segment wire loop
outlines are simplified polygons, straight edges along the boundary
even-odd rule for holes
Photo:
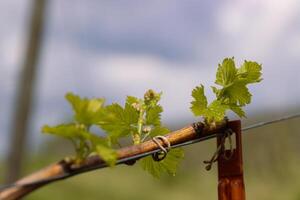
[[[234,133],[231,129],[227,129],[225,132],[226,137],[223,145],[224,146],[223,148],[225,149],[225,144],[226,138],[228,139],[229,143],[229,151],[230,149],[229,153],[230,152],[228,156],[224,150],[222,156],[225,160],[230,160],[232,158],[234,151],[232,141],[231,135]]]
[[[152,156],[153,160],[158,162],[164,159],[167,155],[167,154],[171,148],[171,145],[169,141],[165,136],[159,136],[161,135],[157,136],[156,136],[152,138],[153,142],[162,150],[160,151],[152,154]],[[161,140],[166,146],[165,148],[160,142]]]
[[[203,161],[204,164],[206,164],[208,165],[204,168],[208,171],[210,170],[213,164],[213,163],[217,161],[220,155],[221,156],[225,159],[228,160],[230,160],[232,158],[234,151],[232,143],[232,139],[231,136],[234,132],[230,129],[227,129],[224,133],[223,138],[222,136],[221,142],[218,146],[216,151],[214,153],[211,159]],[[225,147],[225,143],[227,137],[229,142],[230,154],[228,155],[226,155],[226,151],[224,151]],[[221,154],[221,152],[223,152],[222,155]]]

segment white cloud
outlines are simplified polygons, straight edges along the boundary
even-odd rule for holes
[[[209,79],[208,77],[209,69],[200,65],[198,69],[194,66],[190,64],[183,63],[179,64],[175,62],[165,60],[158,57],[147,55],[142,56],[140,55],[123,55],[117,54],[99,58],[97,65],[101,67],[98,73],[105,76],[103,81],[109,82],[114,85],[125,85],[133,83],[137,85],[149,83],[154,84],[154,86],[161,86],[168,85],[172,87],[179,85],[188,85],[196,80],[200,78],[203,82],[207,82]],[[199,69],[203,70],[202,74],[195,74],[195,71],[200,71]]]
[[[289,26],[294,26],[293,21],[295,17],[299,16],[299,0],[288,0],[284,1],[276,0],[269,0],[263,1],[251,0],[249,1],[243,0],[241,1],[228,1],[219,7],[216,22],[219,29],[222,33],[228,34],[229,37],[233,37],[236,42],[231,44],[234,49],[241,51],[251,51],[252,55],[263,58],[273,53],[273,49],[276,45],[279,42],[290,34]]]

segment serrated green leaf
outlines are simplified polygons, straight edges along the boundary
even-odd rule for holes
[[[231,104],[236,104],[240,106],[243,106],[250,103],[251,101],[251,96],[252,96],[247,87],[245,82],[241,81],[237,81],[228,87],[223,89],[222,92],[222,97],[226,99],[227,98]]]
[[[42,128],[42,132],[45,133],[51,134],[65,138],[70,140],[74,146],[75,148],[76,156],[76,160],[80,162],[81,161],[87,157],[90,153],[90,148],[87,142],[90,138],[90,133],[86,131],[84,125],[76,124],[64,124],[60,125],[51,127],[46,125]]]
[[[126,135],[130,133],[125,133],[124,129],[127,130],[127,124],[125,123],[124,110],[119,104],[111,104],[113,105],[106,106],[104,112],[103,111],[103,116],[100,122],[98,123],[100,127],[104,130],[105,130],[109,137],[119,137],[122,135]]]
[[[117,138],[126,136],[131,133],[131,132],[134,128],[133,124],[137,122],[138,116],[138,115],[135,109],[131,106],[127,104],[124,109],[118,104],[114,103],[114,104],[105,107],[103,111],[103,117],[102,115],[101,120],[98,124],[108,135],[114,142],[116,138]]]
[[[222,90],[217,88],[218,87],[211,86],[211,87],[217,98],[220,98]]]
[[[124,113],[124,121],[128,126],[132,126],[131,125],[136,123],[138,119],[139,115],[138,111],[131,105],[129,104],[125,104]]]
[[[163,111],[162,107],[159,105],[154,105],[156,106],[152,106],[146,110],[146,119],[145,124],[149,125],[160,126],[161,122],[161,114]]]
[[[75,95],[72,93],[66,93],[66,98],[70,103],[71,104],[74,111],[74,117],[77,122],[85,124],[87,126],[91,126],[89,125],[95,124],[100,120],[101,116],[101,110],[104,103],[104,99],[100,98],[95,98],[91,99],[85,98],[81,98],[77,95]]]
[[[230,107],[230,109],[240,117],[246,117],[245,114],[244,110],[239,106],[232,104],[228,106]]]
[[[141,165],[144,170],[147,171],[156,178],[160,178],[163,173],[167,173],[171,175],[175,175],[179,164],[182,159],[183,159],[184,155],[184,153],[182,149],[180,148],[176,148],[178,149],[172,149],[162,161],[157,162],[153,160],[151,156],[149,156],[145,158],[143,158],[140,162]]]
[[[256,62],[249,61],[245,61],[243,65],[238,69],[236,67],[234,62],[234,58],[225,58],[221,64],[219,64],[218,69],[216,75],[216,79],[215,83],[221,86],[220,89],[213,86],[211,87],[213,91],[216,95],[217,99],[207,106],[207,101],[204,95],[203,86],[197,88],[193,90],[192,96],[196,99],[195,96],[197,95],[198,99],[201,99],[203,103],[199,100],[193,101],[191,109],[195,116],[203,116],[206,122],[215,122],[223,120],[226,113],[226,110],[230,109],[234,112],[241,117],[245,117],[245,113],[242,108],[244,106],[250,103],[252,96],[247,87],[247,84],[249,84],[261,81],[261,70],[261,66]]]
[[[207,107],[207,99],[204,93],[204,86],[202,85],[199,86],[201,87],[197,86],[192,92],[192,97],[195,99],[191,102],[191,106],[190,108],[192,112],[193,112],[195,116],[198,116],[203,115]]]
[[[164,135],[171,132],[170,131],[168,128],[161,126],[157,126],[155,127],[151,130],[149,135],[150,137],[154,137],[160,135]]]
[[[222,86],[226,86],[234,82],[236,78],[237,70],[235,66],[234,59],[232,58],[225,58],[222,63],[223,64],[219,64],[218,71],[217,69],[216,79],[215,83]]]
[[[127,96],[126,101],[127,104],[131,105],[135,103],[139,103],[139,99],[133,96]]]
[[[46,125],[42,127],[42,133],[50,134],[62,137],[69,139],[78,138],[78,137],[83,138],[87,137],[86,132],[81,129],[78,125],[74,124],[62,124],[60,125],[54,126],[50,126]]]
[[[208,122],[215,121],[222,121],[224,119],[226,110],[230,107],[229,106],[224,104],[222,104],[222,102],[218,100],[214,100],[208,107],[205,111],[204,116],[207,120]]]
[[[262,69],[261,65],[260,65],[256,62],[249,61],[245,61],[243,65],[238,69],[238,73],[240,80],[242,80],[246,82],[247,84],[252,83],[259,82],[262,80],[261,75],[262,75],[261,71]]]

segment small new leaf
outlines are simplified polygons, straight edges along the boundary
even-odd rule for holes
[[[90,126],[95,124],[102,120],[102,119],[105,114],[103,111],[103,107],[104,99],[100,99],[96,98],[93,99],[81,98],[78,96],[71,93],[66,94],[66,98],[71,104],[75,113],[74,116],[76,122],[68,124],[62,124],[57,126],[51,127],[46,125],[42,128],[42,132],[51,134],[63,137],[69,139],[72,143],[74,145],[76,154],[75,161],[79,163],[81,162],[93,153],[97,153],[107,164],[111,166],[115,164],[117,158],[115,150],[110,147],[108,138],[100,137],[90,132],[89,131]],[[130,113],[129,113],[128,109],[122,110],[124,109],[120,108],[122,117],[119,119],[129,118]],[[114,106],[115,110],[119,110],[117,106]],[[110,114],[107,118],[111,117]],[[118,112],[116,111],[114,114]]]
[[[262,75],[261,71],[262,69],[261,65],[260,65],[256,62],[249,61],[245,61],[243,65],[238,69],[238,74],[241,80],[245,81],[247,84],[252,83],[260,82],[262,80],[261,75]]]
[[[220,101],[218,100],[214,100],[205,111],[205,113],[203,115],[205,119],[209,122],[214,122],[212,121],[218,122],[223,120],[225,116],[226,111],[229,107],[228,105],[224,104]]]
[[[201,84],[199,88],[198,85],[192,92],[192,96],[194,99],[195,100],[190,103],[192,104],[190,108],[192,112],[193,112],[195,116],[200,116],[204,114],[206,109],[207,109],[207,99],[204,93],[204,86],[202,85]]]
[[[250,103],[251,101],[251,95],[246,85],[247,84],[242,81],[235,81],[233,84],[228,87],[223,88],[220,93],[221,94],[223,99],[227,102],[241,106],[243,106]],[[229,101],[226,101],[227,100]]]
[[[148,137],[154,137],[160,135],[164,135],[170,132],[168,128],[161,126],[161,113],[163,112],[163,108],[158,103],[161,97],[161,93],[157,93],[152,90],[148,90],[145,94],[143,99],[131,101],[138,112],[139,116],[136,123],[138,128],[137,134],[133,134],[134,142],[136,144],[140,144],[140,141],[144,141]],[[158,162],[155,161],[150,157],[143,158],[139,163],[140,163],[143,169],[147,171],[155,177],[159,178],[162,174],[166,172],[172,175],[175,175],[179,163],[183,157],[183,149],[177,149],[175,150],[171,150],[166,157],[162,161]],[[128,103],[128,97],[127,100]]]
[[[86,99],[88,98],[81,98],[77,95],[74,95],[73,93],[66,93],[66,98],[70,103],[71,104],[74,111],[74,117],[77,122],[85,124],[87,126],[89,126],[96,123],[100,120],[101,116],[101,110],[104,103],[104,99],[100,98]]]
[[[78,126],[80,125],[72,124],[60,124],[62,125],[52,126],[52,127],[47,125],[43,126],[42,129],[42,133],[50,134],[62,137],[68,139],[78,138],[82,138],[86,137],[86,133]]]
[[[99,144],[97,145],[96,145],[94,150],[109,166],[114,166],[116,162],[117,158],[117,154],[115,150],[105,145]]]
[[[234,59],[235,58],[227,58],[223,60],[222,64],[219,64],[218,71],[217,69],[216,79],[215,83],[222,86],[226,86],[234,82],[236,78],[237,70],[235,66]]]
[[[241,106],[238,106],[234,104],[230,104],[232,105],[229,105],[229,108],[240,117],[246,117],[245,113]]]
[[[180,162],[183,158],[184,157],[184,153],[182,149],[180,148],[175,149],[171,150],[163,160],[158,162],[153,160],[150,156],[147,157],[142,159],[140,162],[141,165],[143,169],[147,171],[151,174],[156,178],[160,178],[162,174],[166,172],[167,173],[174,176],[176,173],[178,166]]]
[[[128,103],[130,105],[134,104],[139,102],[138,98],[131,96],[127,96],[126,103]]]
[[[154,137],[160,135],[164,135],[170,132],[171,131],[167,128],[162,126],[157,126],[155,127],[151,130],[149,135],[150,137]]]
[[[106,132],[113,142],[114,144],[118,138],[127,136],[128,135],[134,130],[134,125],[136,122],[138,118],[138,114],[135,109],[131,106],[127,104],[126,104],[124,109],[123,107],[118,104],[115,103],[113,104],[105,107],[102,114],[101,121],[98,122],[98,125]]]
[[[145,124],[148,125],[160,126],[161,124],[161,114],[163,111],[162,107],[160,105],[157,105],[153,106],[149,108],[148,109],[146,113],[146,120]]]
[[[78,162],[80,162],[84,159],[91,153],[90,148],[90,147],[86,141],[88,141],[90,137],[90,133],[86,131],[86,129],[84,125],[76,124],[62,124],[60,125],[51,127],[46,125],[42,128],[42,132],[45,133],[52,134],[58,136],[63,137],[70,140],[74,146],[76,154],[76,159],[74,159]]]
[[[215,83],[223,87],[219,88],[213,86],[211,87],[216,96],[216,100],[207,106],[207,100],[204,94],[203,86],[197,87],[192,91],[192,95],[195,99],[190,103],[192,104],[191,109],[195,116],[203,116],[206,122],[210,123],[215,122],[221,121],[225,118],[226,110],[230,109],[240,117],[245,117],[245,113],[242,108],[244,106],[250,103],[252,96],[247,87],[248,84],[259,82],[262,80],[261,75],[262,75],[261,70],[262,70],[261,66],[256,62],[249,61],[245,61],[241,67],[237,69],[235,66],[234,59],[232,58],[225,58],[218,68],[216,75],[216,79]]]

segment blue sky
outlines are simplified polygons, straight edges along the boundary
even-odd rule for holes
[[[46,28],[42,52],[39,64],[38,77],[35,93],[34,110],[31,120],[30,132],[32,138],[42,138],[38,129],[44,124],[55,124],[71,115],[71,111],[64,99],[64,94],[69,91],[90,97],[106,97],[108,102],[123,102],[126,95],[142,96],[143,92],[149,88],[164,92],[162,103],[165,109],[163,119],[166,124],[174,124],[180,120],[180,124],[189,123],[196,120],[189,111],[190,94],[193,87],[201,83],[207,86],[207,93],[212,99],[212,94],[208,86],[213,84],[217,64],[225,57],[234,57],[238,65],[242,63],[244,59],[257,61],[263,64],[263,74],[264,80],[260,85],[251,87],[254,96],[252,104],[247,107],[249,115],[244,121],[256,121],[250,117],[259,111],[273,111],[274,113],[289,112],[292,106],[295,112],[300,111],[300,55],[300,0],[272,1],[245,0],[239,1],[223,1],[216,3],[209,1],[194,1],[166,0],[140,1],[136,0],[112,1],[53,0],[48,4]],[[0,100],[0,152],[6,150],[16,85],[23,57],[30,4],[29,0],[0,1],[0,83],[1,87]]]

